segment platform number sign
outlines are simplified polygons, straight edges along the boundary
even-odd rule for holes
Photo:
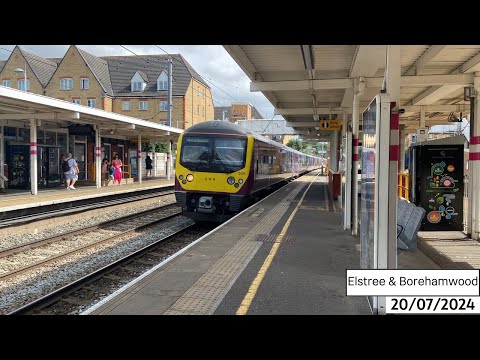
[[[329,131],[341,130],[342,122],[342,120],[321,120],[320,123],[320,130]]]

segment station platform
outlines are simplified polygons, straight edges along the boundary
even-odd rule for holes
[[[28,191],[18,191],[9,190],[5,193],[0,195],[0,212],[5,212],[64,203],[112,195],[123,194],[140,190],[156,189],[156,188],[174,186],[174,178],[172,174],[170,182],[164,177],[143,180],[142,183],[124,184],[117,186],[109,186],[98,188],[92,186],[76,185],[76,190],[67,190],[63,187],[51,189],[39,189],[38,194],[34,196]]]
[[[443,269],[480,269],[480,242],[467,237],[466,234],[460,231],[445,231],[441,232],[423,231],[419,231],[417,239],[418,248],[420,249],[432,259]]]
[[[346,269],[358,269],[360,261],[360,241],[342,228],[338,201],[332,201],[328,191],[328,179],[318,171],[302,176],[191,244],[180,253],[158,265],[87,310],[83,314],[107,315],[126,314],[205,315],[209,314],[226,315],[243,314],[254,315],[287,314],[371,314],[366,297],[346,297]],[[406,268],[439,268],[427,257],[418,250],[416,255],[399,256],[400,266]]]

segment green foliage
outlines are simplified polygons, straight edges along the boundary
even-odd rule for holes
[[[299,151],[302,151],[303,147],[303,142],[297,139],[292,139],[286,144],[287,146]]]
[[[155,152],[160,153],[165,153],[167,151],[167,147],[165,143],[156,143],[155,150]]]
[[[291,139],[286,145],[294,149],[310,155],[320,156],[321,152],[326,150],[326,143],[316,142],[305,142],[295,139]]]
[[[155,152],[160,153],[165,153],[167,148],[165,143],[155,143]],[[142,144],[142,151],[145,152],[151,152],[153,151],[153,147],[151,143],[147,142]]]

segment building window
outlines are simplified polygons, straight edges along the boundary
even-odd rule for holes
[[[130,101],[122,101],[122,110],[127,111],[131,110],[130,109]]]
[[[18,84],[18,89],[24,91],[29,91],[30,89],[30,82],[28,79],[26,82],[26,90],[25,87],[24,80],[19,80],[17,86]]]
[[[87,102],[87,106],[94,108],[96,107],[96,99],[88,99]]]
[[[70,78],[65,78],[60,80],[60,90],[71,90],[73,87],[73,80]]]
[[[168,77],[165,72],[162,72],[159,77],[157,81],[157,90],[159,91],[164,90],[168,90]]]
[[[143,90],[143,83],[141,82],[133,82],[131,83],[132,87],[132,92],[142,92]]]
[[[168,111],[168,102],[166,101],[160,101],[160,111]]]
[[[8,80],[3,80],[2,82],[2,86],[7,87],[11,87],[11,82]]]
[[[80,88],[85,90],[89,89],[89,79],[87,78],[81,78],[80,81]]]
[[[200,114],[200,105],[197,105],[197,114],[201,115]]]
[[[81,100],[79,99],[72,99],[72,102],[75,104],[81,105]]]
[[[139,101],[139,110],[148,110],[148,101]]]

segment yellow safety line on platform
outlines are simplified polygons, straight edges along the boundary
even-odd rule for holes
[[[270,251],[263,264],[249,288],[241,304],[237,310],[235,315],[246,315],[251,305],[261,283],[276,254],[281,243],[297,211],[301,205],[308,191],[313,183],[320,174],[317,174],[306,189],[297,205],[286,222],[280,233],[274,243]]]

